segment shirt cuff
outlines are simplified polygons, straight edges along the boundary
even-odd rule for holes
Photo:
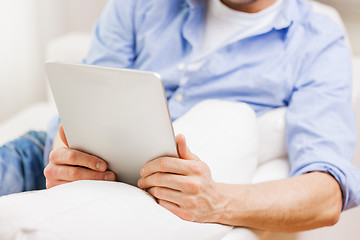
[[[359,196],[356,195],[357,190],[351,188],[359,188],[355,186],[349,186],[350,182],[347,176],[348,174],[341,170],[337,167],[329,163],[325,162],[314,162],[309,164],[290,173],[291,176],[296,176],[311,172],[322,172],[327,173],[333,176],[337,182],[338,182],[342,192],[343,207],[342,208],[343,211],[350,208],[354,207],[360,204]]]
[[[49,162],[49,156],[52,149],[53,141],[58,131],[59,126],[61,122],[59,116],[54,116],[50,121],[48,125],[47,132],[47,136],[44,148],[44,154],[43,158],[44,160],[44,164],[45,168],[48,164]]]

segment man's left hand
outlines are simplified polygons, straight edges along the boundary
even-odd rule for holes
[[[155,197],[160,205],[184,220],[198,222],[216,222],[224,203],[221,198],[219,187],[212,179],[209,167],[190,151],[186,143],[185,137],[179,134],[176,138],[177,145],[180,158],[164,157],[158,158],[144,165],[141,171],[141,177],[138,182],[139,188],[146,190]]]

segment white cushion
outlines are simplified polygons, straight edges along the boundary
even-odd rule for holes
[[[154,199],[140,189],[121,183],[113,182],[80,181],[63,185],[47,190],[22,194],[17,194],[0,198],[0,239],[5,240],[29,240],[82,239],[93,240],[105,239],[109,240],[116,239],[137,240],[141,239],[174,240],[194,239],[201,240],[216,240],[222,238],[231,231],[232,227],[215,224],[200,224],[182,220],[156,203]]]
[[[353,86],[353,103],[354,109],[356,112],[357,118],[356,122],[357,128],[357,135],[358,139],[354,158],[354,164],[358,167],[360,168],[360,57],[355,57],[353,60],[353,79],[354,77]]]
[[[259,159],[260,164],[267,162],[274,159],[283,158],[287,158],[287,153],[285,141],[285,120],[286,108],[278,108],[264,114],[264,115],[258,118],[258,124],[260,144]]]
[[[222,182],[232,184],[250,184],[258,163],[259,141],[257,119],[254,111],[248,104],[216,100],[206,100],[196,105],[182,117],[173,122],[175,134],[183,134],[187,140],[187,144],[191,150],[196,155],[209,166],[213,180],[217,182]]]

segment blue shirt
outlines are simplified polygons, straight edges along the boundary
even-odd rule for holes
[[[286,136],[292,176],[314,171],[328,172],[340,183],[343,195],[343,208],[347,209],[360,204],[360,172],[351,164],[355,146],[355,120],[351,102],[351,60],[350,53],[344,42],[344,32],[340,27],[326,16],[314,13],[310,4],[301,0],[286,0],[284,9],[271,26],[260,34],[246,38],[224,47],[210,55],[204,65],[198,71],[188,75],[189,80],[182,84],[180,81],[186,71],[180,71],[177,67],[180,63],[188,64],[193,54],[199,48],[201,31],[204,19],[204,1],[197,0],[111,0],[108,4],[95,27],[91,49],[84,63],[89,64],[122,68],[131,68],[158,72],[162,76],[168,100],[170,112],[173,120],[180,117],[196,104],[207,99],[217,99],[247,103],[260,115],[272,109],[284,106],[288,107],[286,118]],[[176,98],[178,94],[182,94],[182,99]]]

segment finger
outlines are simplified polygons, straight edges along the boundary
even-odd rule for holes
[[[185,137],[181,134],[180,134],[176,136],[176,139],[178,151],[180,158],[187,160],[199,160],[199,158],[194,154],[193,154],[187,146]]]
[[[164,200],[175,204],[179,206],[182,206],[182,201],[181,203],[182,196],[183,194],[179,191],[174,190],[172,189],[161,187],[153,187],[148,190],[149,193],[153,196],[159,200]]]
[[[68,142],[63,128],[62,124],[60,124],[59,129],[59,135],[63,143],[69,148]]]
[[[140,172],[140,175],[145,178],[157,172],[170,173],[184,175],[190,175],[191,173],[191,165],[190,161],[185,161],[181,159],[175,158],[166,157],[163,157],[156,159],[145,164],[142,168]]]
[[[89,180],[96,180],[115,181],[116,177],[114,173],[110,171],[103,172],[95,171],[90,169],[79,167],[67,166],[61,165],[57,165],[59,166],[54,167],[54,178],[60,180],[68,181]]]
[[[70,149],[62,148],[63,149],[58,149],[50,153],[49,160],[56,165],[68,165],[85,167],[93,170],[100,171],[106,171],[107,167],[107,165],[105,161],[99,158],[86,153],[84,153],[80,151]]]
[[[49,189],[54,187],[60,185],[67,183],[69,183],[69,181],[59,180],[53,180],[51,181],[47,181],[46,184],[46,188]]]
[[[184,184],[184,183],[187,177],[187,176],[172,174],[166,173],[156,173],[154,174],[149,176],[145,178],[141,178],[139,179],[138,184],[139,188],[143,189],[147,189],[153,187],[162,187],[169,188],[175,190],[182,191],[186,191],[187,193],[186,184]]]

